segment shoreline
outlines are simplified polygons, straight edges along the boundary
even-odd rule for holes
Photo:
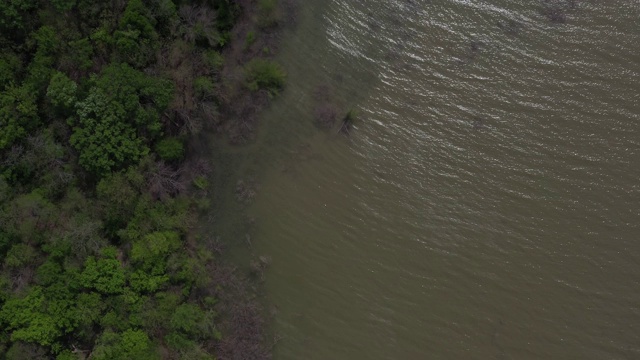
[[[197,143],[196,157],[203,153],[208,154],[213,147],[205,142],[212,137],[223,142],[223,146],[231,148],[249,146],[254,140],[259,127],[259,118],[277,95],[263,89],[256,91],[247,91],[242,81],[246,65],[256,58],[272,59],[278,52],[283,32],[295,27],[298,5],[296,0],[277,0],[276,22],[264,28],[259,25],[259,10],[254,8],[241,14],[232,30],[230,44],[222,53],[226,63],[220,73],[224,88],[224,102],[221,106],[220,116],[223,120],[217,127],[203,131],[204,138],[194,139]],[[262,275],[270,263],[266,257],[251,255],[250,264],[234,264],[235,260],[225,258],[223,247],[251,248],[249,231],[244,242],[229,244],[216,243],[216,250],[223,258],[220,266],[213,266],[211,271],[218,274],[216,283],[234,290],[217,294],[221,301],[221,314],[226,314],[227,318],[222,321],[228,338],[223,345],[221,358],[262,359],[270,359],[272,349],[278,341],[277,335],[266,329],[271,329],[269,312],[264,308],[263,281]],[[233,197],[236,216],[246,217],[244,211],[246,206],[252,199],[255,190],[249,180],[239,179],[222,187],[228,192],[221,197]],[[196,234],[206,231],[200,218],[200,228]],[[245,218],[247,226],[252,227],[252,219]],[[247,38],[253,39],[248,47]],[[235,178],[237,174],[232,174],[229,178]],[[214,185],[214,191],[220,187]],[[272,334],[273,339],[266,337]]]

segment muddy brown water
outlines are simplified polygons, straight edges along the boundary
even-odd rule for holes
[[[268,110],[256,143],[228,154],[239,165],[241,176],[256,182],[256,195],[242,211],[255,220],[250,232],[251,252],[272,259],[265,276],[266,298],[275,311],[273,328],[281,338],[273,350],[275,359],[639,359],[640,350],[640,2],[629,0],[524,1],[508,0],[302,0],[297,28],[285,36],[279,58],[289,73],[287,89]],[[354,108],[359,114],[350,137],[315,127],[313,121],[318,86],[341,115]]]

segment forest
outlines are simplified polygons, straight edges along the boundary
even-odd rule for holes
[[[193,151],[191,143],[204,133],[223,134],[220,141],[243,142],[251,137],[258,111],[283,88],[286,74],[272,59],[278,31],[288,19],[288,6],[273,0],[5,0],[0,2],[0,317],[0,359],[96,359],[261,359],[270,357],[261,310],[243,276],[226,263],[217,241],[193,230],[200,214],[209,208],[209,176],[215,170],[205,157]]]

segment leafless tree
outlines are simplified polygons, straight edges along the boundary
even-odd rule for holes
[[[146,178],[149,189],[153,196],[160,199],[164,199],[171,196],[174,196],[182,192],[186,189],[186,185],[181,179],[181,170],[174,170],[173,168],[162,161],[158,161],[147,173]]]

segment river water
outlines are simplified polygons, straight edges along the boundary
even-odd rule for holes
[[[274,348],[274,359],[640,359],[640,2],[633,0],[534,1],[498,0],[304,0],[296,29],[286,36],[279,59],[290,73],[287,88],[265,115],[262,132],[243,158],[260,188],[247,211],[256,220],[251,235],[252,251],[272,259],[265,279],[267,300],[274,309],[274,329],[281,339]],[[350,137],[314,126],[314,108],[326,102],[342,114],[353,108],[359,113]]]

